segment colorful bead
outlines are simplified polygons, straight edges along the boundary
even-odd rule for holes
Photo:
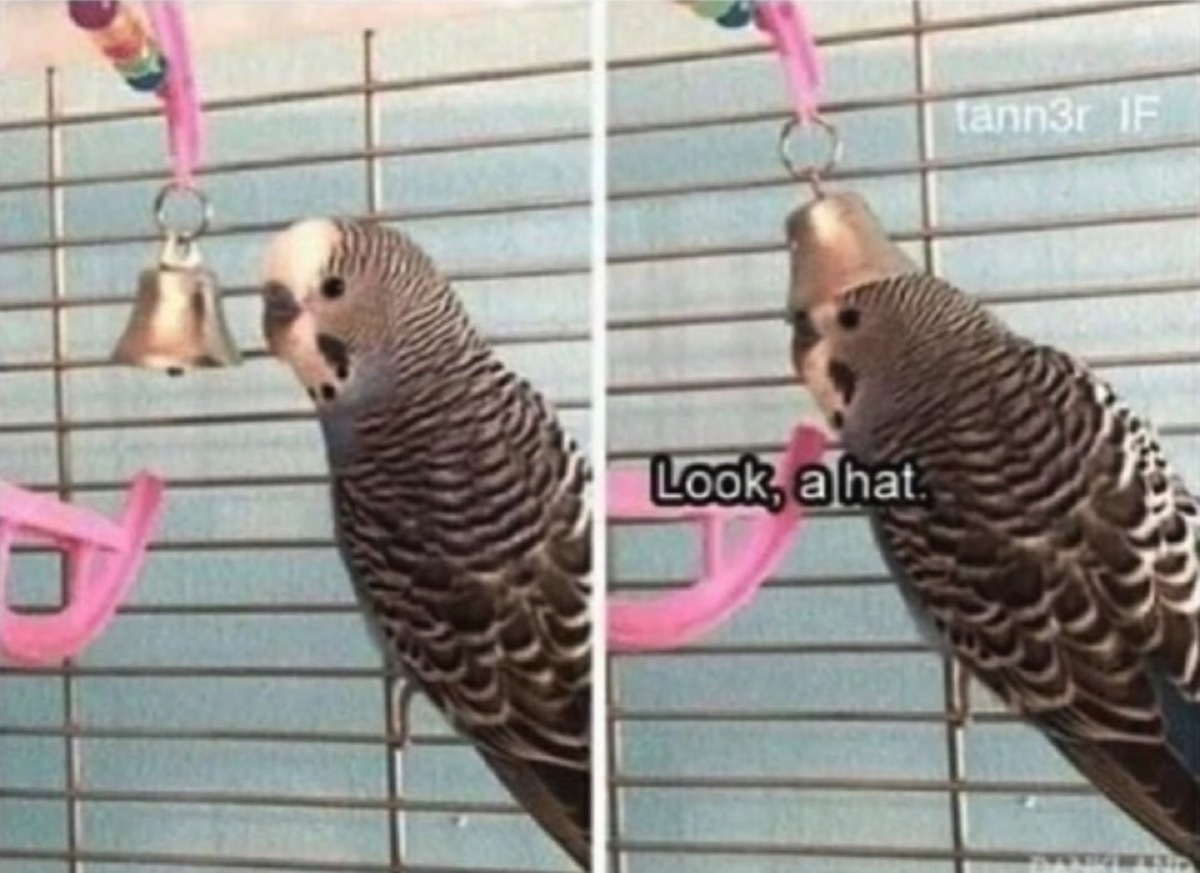
[[[744,27],[754,19],[754,2],[744,1],[733,3],[725,14],[715,20],[723,27],[732,28]]]
[[[726,14],[730,6],[734,4],[729,0],[690,0],[684,0],[683,5],[690,7],[696,14],[703,18],[715,20]]]
[[[147,45],[138,43],[107,46],[102,50],[106,57],[116,65],[128,64],[140,57],[147,51]]]
[[[73,22],[82,29],[93,31],[109,27],[118,14],[118,2],[99,2],[99,0],[69,0],[68,7],[69,14]]]
[[[127,80],[140,78],[161,69],[162,65],[160,57],[155,52],[147,52],[131,61],[115,65],[118,71]]]
[[[160,68],[137,78],[126,78],[126,82],[135,90],[144,93],[157,93],[164,86],[166,79],[166,69],[165,64]]]
[[[156,92],[165,84],[167,63],[140,17],[125,5],[115,2],[96,2],[69,2],[69,8],[72,20],[79,26],[88,31],[93,41],[114,66],[131,88],[140,92]]]
[[[109,46],[119,46],[131,44],[141,44],[146,42],[146,34],[140,21],[122,7],[117,7],[117,14],[111,23],[107,27],[90,31],[93,41],[103,50]]]
[[[744,27],[752,21],[754,16],[754,0],[681,0],[682,4],[691,8],[693,12],[703,18],[714,21],[722,27],[731,28],[737,28]]]

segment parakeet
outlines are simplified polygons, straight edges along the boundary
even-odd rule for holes
[[[354,590],[385,653],[474,745],[514,797],[584,870],[590,869],[591,557],[590,466],[540,394],[502,363],[475,328],[448,281],[411,237],[380,224],[338,219],[307,219],[282,230],[268,245],[263,289],[265,338],[271,353],[290,366],[315,403],[330,466],[336,535]]]
[[[868,508],[879,546],[922,629],[1010,708],[1039,729],[1095,787],[1171,849],[1193,863],[1200,862],[1200,531],[1196,502],[1172,468],[1150,426],[1120,402],[1111,387],[1070,355],[1017,336],[969,295],[930,275],[908,274],[857,282],[792,302],[793,365],[850,454],[864,465],[915,465],[925,499]]]

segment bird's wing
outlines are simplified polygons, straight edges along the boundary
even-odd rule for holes
[[[879,511],[877,526],[911,596],[927,610],[945,641],[981,682],[1049,735],[1086,778],[1173,849],[1195,862],[1200,860],[1200,592],[1196,504],[1170,470],[1149,428],[1119,403],[1111,390],[1075,361],[1051,349],[1021,343],[1006,366],[960,406],[938,451],[931,453],[922,472],[935,501],[931,507],[892,507]]]
[[[414,465],[404,453],[379,448],[363,452],[334,478],[334,510],[343,554],[362,599],[370,607],[386,648],[458,730],[471,739],[519,802],[585,867],[590,841],[590,757],[591,671],[589,471],[585,459],[554,420],[502,414],[488,423],[463,422],[464,429],[481,428],[479,435],[463,434],[464,452],[450,452],[444,464]],[[526,428],[545,428],[540,451],[531,451]],[[372,434],[368,425],[359,431],[368,450]],[[542,404],[533,394],[523,402]]]

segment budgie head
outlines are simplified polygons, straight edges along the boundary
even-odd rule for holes
[[[847,443],[859,442],[883,427],[938,399],[933,395],[945,386],[943,370],[967,363],[989,345],[1004,338],[1006,330],[975,301],[951,285],[929,276],[909,273],[814,295],[803,308],[793,308],[789,316],[793,326],[792,355],[795,372],[833,428],[841,432]]]
[[[377,376],[433,349],[440,338],[437,328],[457,308],[447,284],[425,252],[404,234],[381,225],[340,219],[314,218],[294,223],[270,241],[265,261],[263,330],[270,353],[290,366],[318,406],[332,403],[347,395],[364,391]]]

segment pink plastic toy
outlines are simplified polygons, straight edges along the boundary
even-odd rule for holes
[[[183,4],[175,0],[145,3],[146,14],[168,61],[165,86],[158,93],[163,101],[168,124],[169,149],[173,162],[174,183],[178,188],[189,189],[194,187],[195,169],[202,159],[205,143],[200,104],[183,12]]]
[[[797,116],[805,125],[817,117],[824,82],[823,70],[804,8],[792,2],[764,2],[755,5],[755,22],[760,29],[768,33],[779,56],[779,60],[792,97]]]
[[[158,525],[163,497],[163,483],[149,474],[140,474],[132,482],[119,524],[95,512],[0,482],[0,657],[22,666],[47,666],[75,656],[103,632],[137,579],[149,541]],[[8,606],[7,581],[12,547],[18,543],[56,546],[69,556],[68,601],[61,611],[48,615],[28,615],[15,612]]]
[[[790,497],[777,515],[764,510],[734,510],[718,508],[662,508],[651,503],[647,475],[637,471],[611,471],[608,475],[608,518],[651,521],[685,521],[702,525],[704,575],[688,587],[653,598],[635,600],[611,597],[608,606],[608,641],[613,651],[642,651],[674,648],[692,641],[716,628],[752,599],[761,584],[779,564],[804,518],[801,505],[790,498],[792,481],[798,468],[820,461],[827,443],[821,431],[803,424],[794,429],[789,446],[776,471],[776,482]],[[736,554],[726,556],[725,525],[739,519],[754,519]]]
[[[148,28],[132,8],[111,0],[70,0],[67,5],[71,20],[88,34],[131,86],[138,91],[156,93],[163,103],[168,125],[168,141],[175,187],[193,189],[195,169],[202,158],[204,140],[200,106],[182,5],[178,0],[159,0],[143,3]]]

